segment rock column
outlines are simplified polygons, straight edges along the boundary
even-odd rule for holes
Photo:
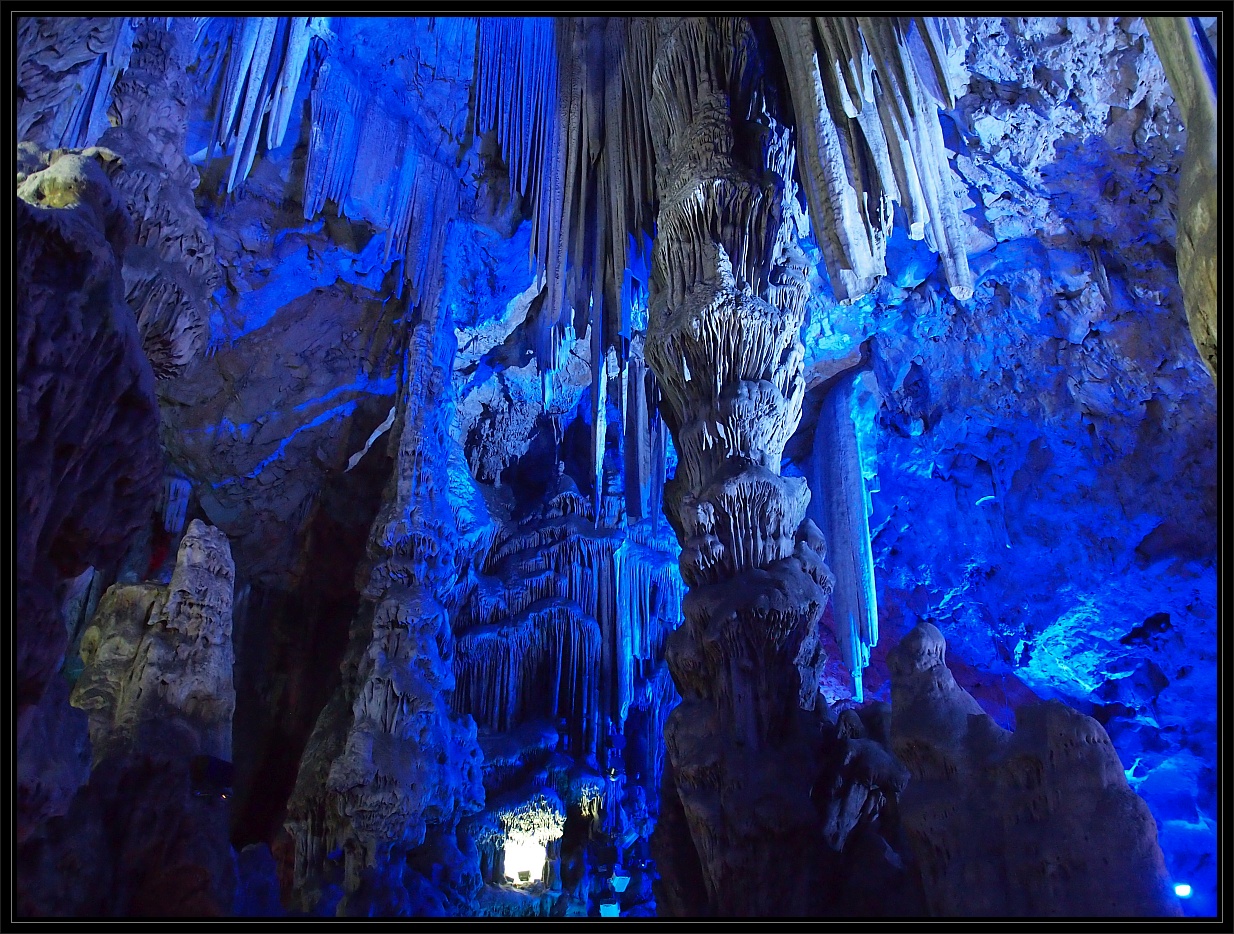
[[[460,855],[453,838],[459,818],[484,804],[475,721],[451,712],[454,643],[449,606],[469,555],[452,507],[450,477],[466,476],[460,451],[450,449],[448,383],[452,359],[452,328],[429,318],[414,328],[407,350],[400,413],[392,430],[396,465],[370,536],[361,608],[352,624],[351,641],[342,665],[342,685],[320,715],[301,762],[299,776],[288,806],[287,828],[296,842],[295,901],[304,910],[322,910],[329,886],[341,883],[346,899],[339,913],[400,915],[456,913],[479,885],[478,870]],[[426,887],[407,866],[407,856],[436,863],[434,886],[445,900],[423,896]]]
[[[675,478],[666,485],[664,508],[682,546],[681,573],[690,590],[683,604],[685,623],[669,637],[666,656],[683,701],[666,722],[666,744],[671,767],[664,790],[666,813],[681,813],[698,859],[710,912],[727,915],[805,915],[818,908],[818,819],[808,794],[817,733],[808,714],[817,696],[817,626],[831,588],[818,529],[804,518],[809,495],[805,479],[780,476],[783,448],[800,420],[803,394],[801,324],[808,291],[807,266],[796,240],[805,227],[792,184],[794,145],[763,82],[764,52],[749,22],[742,18],[661,20],[651,105],[660,198],[654,251],[646,357],[662,388],[661,409],[680,456]],[[690,903],[670,893],[695,873],[688,845],[660,837],[667,905]]]

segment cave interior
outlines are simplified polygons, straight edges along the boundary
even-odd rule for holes
[[[1124,17],[41,17],[15,14],[15,305],[14,914],[38,917],[1216,917],[1221,914],[1217,360],[1218,53],[1226,16]]]

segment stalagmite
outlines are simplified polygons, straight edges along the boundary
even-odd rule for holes
[[[1003,730],[957,682],[946,664],[946,642],[936,626],[920,623],[888,654],[892,694],[891,747],[912,775],[900,803],[907,838],[920,863],[927,905],[933,916],[1066,917],[1164,917],[1181,915],[1157,841],[1157,826],[1145,802],[1130,787],[1117,753],[1102,725],[1057,701],[1024,705],[1015,711],[1015,731]]]
[[[853,415],[853,375],[841,377],[824,400],[816,429],[813,456],[813,488],[819,493],[816,498],[818,523],[828,543],[828,564],[835,576],[833,603],[836,632],[844,662],[853,678],[853,697],[858,702],[863,702],[862,669],[868,666],[871,648],[878,643],[878,621],[869,527],[870,501],[862,466],[860,444]]]
[[[405,358],[401,397],[393,430],[395,468],[369,537],[367,579],[343,667],[343,683],[322,712],[307,745],[288,807],[286,826],[296,843],[295,902],[309,910],[320,900],[323,881],[336,854],[341,852],[347,912],[369,913],[360,879],[399,861],[437,838],[451,838],[461,817],[479,809],[484,798],[474,720],[451,710],[448,698],[454,687],[452,613],[460,566],[473,560],[468,550],[482,544],[485,536],[474,533],[471,505],[450,482],[451,471],[463,463],[448,430],[454,409],[449,396],[454,345],[448,310],[431,305],[411,335]]]
[[[109,589],[82,640],[83,671],[70,696],[71,704],[88,711],[95,763],[113,752],[141,744],[147,731],[181,723],[193,739],[191,752],[230,760],[232,717],[236,699],[233,685],[232,608],[235,569],[227,537],[217,529],[194,519],[181,542],[170,584],[117,585]]]

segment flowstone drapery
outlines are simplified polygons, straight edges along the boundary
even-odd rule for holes
[[[803,518],[810,494],[804,479],[780,476],[781,451],[799,422],[804,387],[799,329],[809,288],[804,257],[796,243],[804,224],[791,182],[794,152],[789,130],[776,119],[776,103],[761,79],[763,49],[750,24],[743,19],[660,20],[651,109],[660,202],[651,282],[647,358],[661,385],[661,409],[679,453],[676,477],[665,486],[665,509],[682,545],[681,572],[688,586],[683,624],[669,639],[666,655],[683,701],[668,719],[665,735],[672,776],[663,788],[665,813],[683,812],[705,885],[708,908],[714,913],[743,915],[812,914],[818,895],[819,832],[808,790],[817,737],[801,707],[814,708],[817,625],[832,585],[817,527]],[[686,870],[679,858],[659,861],[669,890]],[[669,830],[659,834],[661,854],[689,853]]]

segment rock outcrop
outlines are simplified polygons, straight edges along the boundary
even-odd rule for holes
[[[70,697],[73,705],[87,711],[96,765],[115,750],[147,746],[144,736],[153,729],[159,735],[175,726],[189,737],[178,744],[190,755],[206,755],[225,761],[231,760],[231,723],[236,699],[233,683],[232,609],[235,569],[226,535],[194,518],[183,536],[169,586],[147,583],[112,586],[104,596],[92,624],[82,637],[83,670]]]
[[[956,683],[945,661],[946,642],[936,627],[924,622],[911,631],[888,657],[892,676],[891,747],[912,775],[899,802],[904,830],[920,865],[929,913],[947,917],[1155,917],[1181,914],[1169,884],[1151,811],[1129,786],[1117,753],[1101,724],[1056,701],[1018,708],[1015,731],[1004,730]]]
[[[82,642],[83,669],[69,699],[88,713],[94,761],[88,784],[75,796],[65,816],[48,822],[22,849],[19,912],[39,916],[218,916],[230,913],[235,882],[234,854],[229,841],[231,722],[235,699],[232,678],[231,610],[235,570],[225,535],[195,519],[183,536],[170,584],[116,585],[105,594]]]
[[[61,740],[70,751],[84,741],[82,720],[63,709],[65,691],[57,688],[59,700],[33,713],[62,663],[69,642],[57,595],[59,585],[90,567],[115,569],[132,534],[144,523],[154,504],[162,468],[153,373],[142,351],[130,309],[125,304],[119,263],[133,230],[104,167],[115,158],[105,150],[45,153],[24,143],[19,149],[14,233],[16,400],[14,455],[19,466],[15,486],[16,652],[14,682],[19,758],[26,758],[32,716],[44,725],[57,721],[78,736]],[[30,786],[19,781],[18,837],[66,804],[72,789]],[[75,766],[66,765],[59,778],[85,777]],[[37,785],[44,781],[23,769],[25,777]]]

